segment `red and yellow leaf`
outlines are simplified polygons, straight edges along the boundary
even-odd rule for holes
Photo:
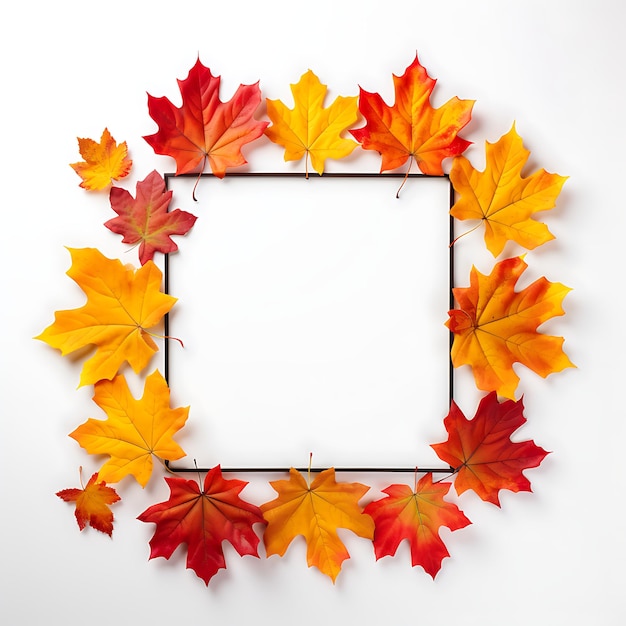
[[[472,490],[482,499],[499,506],[499,490],[506,489],[514,492],[531,491],[530,481],[523,475],[523,470],[539,466],[548,453],[532,441],[513,442],[510,438],[526,421],[522,399],[499,402],[494,391],[481,399],[473,420],[468,420],[453,401],[449,412],[443,423],[449,436],[446,442],[432,445],[439,458],[457,469],[455,488],[459,495],[468,490]]]
[[[72,259],[72,266],[67,273],[81,288],[87,296],[87,303],[80,308],[55,312],[55,321],[36,337],[66,355],[90,346],[95,346],[95,354],[84,363],[79,385],[89,385],[103,379],[111,380],[126,361],[137,374],[144,369],[158,348],[147,330],[157,325],[176,302],[176,298],[161,292],[162,273],[151,260],[137,270],[122,265],[121,261],[109,259],[93,248],[69,249]]]
[[[270,140],[285,147],[284,161],[299,160],[306,155],[306,172],[308,176],[308,160],[310,156],[312,168],[321,175],[327,158],[340,159],[350,154],[358,144],[352,140],[342,137],[342,133],[359,120],[357,97],[346,97],[338,96],[328,108],[323,107],[327,89],[312,71],[308,70],[300,79],[299,83],[290,85],[295,107],[289,110],[280,100],[267,100],[267,113],[273,124],[264,131]]]
[[[165,189],[165,181],[158,172],[154,171],[143,180],[136,184],[136,199],[125,189],[113,187],[110,192],[111,207],[119,216],[106,221],[104,225],[112,231],[123,236],[122,243],[139,244],[139,258],[141,265],[154,258],[154,252],[169,253],[175,252],[178,248],[170,235],[185,235],[193,226],[197,218],[192,214],[178,209],[168,211],[173,192]]]
[[[295,536],[302,535],[307,542],[307,560],[309,567],[315,566],[335,582],[344,560],[349,559],[349,553],[337,534],[337,528],[347,528],[362,538],[373,539],[374,523],[370,516],[364,514],[358,502],[370,488],[359,483],[336,482],[334,469],[330,468],[321,472],[309,486],[300,472],[291,467],[289,480],[281,480],[270,483],[279,495],[276,499],[260,506],[268,525],[263,536],[268,557],[275,554],[283,556]]]
[[[489,276],[483,275],[473,267],[470,276],[470,286],[452,289],[458,307],[449,312],[449,319],[446,324],[454,334],[451,356],[454,367],[470,365],[478,388],[485,391],[497,391],[499,395],[514,399],[519,379],[513,368],[514,363],[519,362],[543,377],[566,368],[574,366],[562,349],[563,338],[542,334],[536,330],[542,323],[555,316],[563,315],[562,300],[571,289],[559,283],[550,283],[544,276],[519,292],[515,291],[515,285],[527,266],[521,256],[497,262]]]
[[[176,174],[203,171],[208,160],[212,173],[221,178],[225,175],[226,169],[247,163],[241,150],[244,145],[257,139],[263,134],[268,122],[255,120],[254,114],[262,100],[258,82],[252,85],[240,85],[230,100],[222,102],[219,97],[220,78],[212,76],[210,69],[204,66],[198,59],[186,78],[178,81],[183,105],[178,109],[165,97],[158,98],[148,95],[149,114],[160,127],[157,132],[144,138],[157,154],[169,156],[176,160]]]
[[[106,127],[103,132],[99,143],[90,138],[78,138],[79,151],[85,161],[69,164],[82,179],[80,187],[90,190],[100,190],[109,186],[113,180],[118,180],[127,176],[131,170],[132,162],[127,155],[128,151],[126,141],[118,145]]]
[[[79,527],[81,531],[88,525],[99,531],[112,536],[114,516],[109,506],[122,499],[114,489],[106,485],[105,481],[99,479],[98,471],[92,475],[84,489],[72,488],[61,490],[55,494],[66,502],[75,502],[75,516]]]
[[[470,120],[474,100],[461,100],[454,97],[439,108],[433,108],[430,103],[430,97],[436,83],[420,64],[417,56],[401,77],[393,76],[395,95],[395,103],[391,106],[387,105],[379,94],[360,89],[359,108],[367,123],[365,127],[350,131],[364,149],[379,151],[382,157],[381,172],[398,168],[411,158],[424,174],[443,175],[442,159],[460,154],[471,144],[457,135]]]
[[[248,555],[258,557],[259,537],[253,532],[253,524],[264,523],[260,508],[241,499],[238,495],[248,483],[237,479],[225,480],[218,465],[211,469],[206,475],[202,492],[195,481],[171,477],[164,478],[170,489],[170,496],[167,501],[151,506],[138,517],[141,522],[156,523],[156,530],[150,542],[150,558],[163,557],[168,560],[180,544],[187,544],[187,568],[191,569],[207,584],[220,568],[227,568],[221,542],[229,541],[241,556]]]
[[[138,401],[131,394],[124,376],[116,376],[112,381],[103,380],[96,383],[93,400],[109,417],[105,420],[89,419],[70,434],[88,453],[110,455],[109,459],[99,471],[100,478],[109,482],[118,482],[127,475],[131,475],[144,487],[149,480],[153,469],[153,457],[170,461],[184,457],[185,453],[172,437],[186,424],[189,407],[171,409],[169,387],[157,369],[146,378],[143,395]]]
[[[567,177],[538,170],[526,178],[521,175],[530,153],[524,147],[521,139],[513,126],[510,131],[494,144],[486,142],[486,166],[483,172],[476,171],[463,155],[453,160],[449,179],[460,196],[449,213],[458,220],[480,220],[486,229],[484,235],[487,248],[495,256],[499,255],[508,241],[514,241],[527,249],[532,249],[554,238],[544,223],[532,219],[532,214],[554,208],[556,200]]]
[[[382,490],[388,497],[369,503],[363,511],[373,517],[375,524],[374,547],[377,560],[385,556],[394,556],[400,543],[404,540],[409,541],[413,566],[422,566],[425,571],[434,578],[441,567],[442,560],[450,555],[439,534],[439,530],[443,525],[453,531],[464,527],[471,523],[457,506],[444,500],[452,484],[448,482],[433,482],[431,473],[427,473],[418,481],[414,492],[408,485],[394,484]]]

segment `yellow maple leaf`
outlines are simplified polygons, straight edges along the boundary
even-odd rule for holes
[[[98,472],[99,480],[115,484],[128,475],[133,475],[142,487],[146,485],[152,473],[154,456],[162,460],[176,460],[185,456],[185,452],[173,439],[173,435],[185,425],[190,407],[170,409],[170,390],[160,371],[156,370],[146,378],[142,399],[133,398],[123,374],[116,376],[112,381],[102,380],[96,383],[93,399],[108,416],[107,420],[89,419],[70,434],[89,454],[109,454],[109,459]]]
[[[113,180],[118,180],[128,175],[132,166],[132,162],[127,155],[128,151],[126,141],[118,145],[106,127],[99,142],[88,138],[77,138],[79,146],[79,152],[85,161],[69,164],[82,179],[80,187],[90,190],[100,190],[109,186]]]
[[[539,170],[525,178],[521,174],[530,154],[524,147],[522,140],[514,126],[494,144],[486,142],[486,166],[484,172],[476,171],[465,157],[459,156],[454,159],[450,173],[450,180],[460,197],[449,212],[458,220],[480,220],[485,227],[485,244],[495,258],[501,253],[507,241],[511,240],[530,250],[554,238],[545,224],[531,218],[534,213],[554,208],[556,199],[567,177]]]
[[[447,325],[454,334],[451,356],[454,367],[471,365],[477,388],[486,391],[494,391],[507,398],[514,399],[519,379],[512,366],[516,362],[521,363],[544,378],[549,374],[574,366],[562,349],[563,338],[542,334],[536,330],[542,323],[555,316],[563,315],[562,301],[571,289],[560,283],[553,283],[542,277],[519,292],[515,291],[515,285],[527,266],[522,257],[515,257],[497,263],[489,276],[483,275],[473,267],[470,276],[470,286],[452,289],[458,307],[450,311]]]
[[[95,383],[103,379],[111,380],[125,361],[138,373],[144,369],[158,348],[146,329],[156,326],[176,302],[176,298],[160,292],[162,273],[151,260],[137,270],[122,265],[121,261],[107,258],[95,248],[71,249],[72,265],[67,273],[83,290],[87,297],[87,303],[80,308],[55,312],[55,321],[36,337],[61,351],[63,356],[88,346],[96,346],[95,354],[83,364],[79,386]]]
[[[336,482],[334,468],[322,471],[309,486],[300,472],[291,467],[289,480],[274,481],[270,483],[279,495],[275,500],[260,506],[268,525],[263,535],[267,556],[275,554],[282,556],[296,535],[303,535],[307,544],[307,560],[309,567],[314,566],[335,581],[344,560],[349,559],[349,553],[337,535],[337,528],[347,528],[362,538],[373,539],[374,523],[371,517],[363,513],[358,501],[370,488],[359,483]]]
[[[327,158],[340,159],[350,154],[358,144],[340,135],[359,119],[357,96],[349,97],[338,96],[328,108],[323,106],[327,88],[312,71],[308,70],[300,79],[299,83],[290,85],[295,105],[291,110],[279,100],[267,100],[267,114],[273,123],[264,131],[269,139],[285,148],[284,161],[299,160],[306,155],[305,168],[308,177],[308,159],[310,156],[312,168],[321,176]]]

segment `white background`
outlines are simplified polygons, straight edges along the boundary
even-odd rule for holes
[[[3,272],[1,414],[2,496],[0,617],[8,624],[216,623],[335,624],[344,623],[463,624],[623,624],[626,617],[623,570],[626,547],[622,486],[624,436],[621,271],[625,223],[621,183],[625,169],[623,4],[619,2],[538,1],[370,2],[322,1],[305,6],[291,2],[182,2],[16,3],[3,15],[0,49],[2,66],[2,158],[4,220],[0,246]],[[153,526],[134,519],[149,505],[167,498],[167,485],[157,476],[144,491],[129,480],[118,485],[124,500],[114,508],[116,523],[113,539],[89,529],[79,534],[71,509],[54,495],[59,489],[78,485],[78,467],[83,464],[85,481],[98,464],[65,435],[89,417],[101,417],[88,388],[76,389],[80,364],[31,339],[53,320],[53,311],[82,305],[82,293],[64,274],[70,263],[65,247],[97,246],[108,256],[121,256],[122,244],[100,225],[112,216],[106,194],[87,195],[68,164],[78,160],[76,136],[97,138],[107,125],[116,139],[128,141],[136,166],[124,185],[130,190],[153,169],[172,170],[171,159],[156,156],[140,137],[156,131],[146,107],[146,92],[177,101],[176,78],[184,78],[197,57],[222,77],[222,98],[228,99],[238,84],[260,81],[264,95],[290,103],[289,85],[310,67],[330,88],[330,95],[357,95],[357,85],[393,100],[391,73],[402,74],[416,53],[438,83],[432,101],[438,106],[454,95],[476,100],[473,120],[463,135],[475,143],[465,154],[481,169],[484,140],[495,141],[514,123],[531,153],[529,171],[541,167],[569,177],[555,210],[541,216],[558,239],[527,256],[533,278],[542,275],[575,288],[565,301],[567,315],[546,325],[546,330],[566,337],[565,349],[578,368],[542,380],[520,367],[528,423],[519,434],[552,451],[539,469],[528,471],[534,494],[502,494],[501,510],[467,494],[457,500],[474,524],[453,534],[442,532],[451,553],[434,583],[420,568],[411,568],[406,543],[396,557],[375,562],[370,543],[344,534],[351,555],[335,585],[316,570],[306,568],[303,542],[295,542],[283,559],[240,558],[226,545],[227,566],[207,588],[184,564],[182,550],[170,560],[147,561]],[[247,152],[252,170],[289,169],[276,145],[262,145]],[[327,168],[378,171],[378,155],[359,151],[358,156]],[[243,493],[258,503],[273,498],[273,491],[257,477]],[[444,440],[442,416],[430,421],[421,446]],[[462,247],[486,273],[493,261],[473,251],[477,238]]]

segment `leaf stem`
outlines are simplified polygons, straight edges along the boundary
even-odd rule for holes
[[[467,235],[470,234],[480,227],[481,223],[482,225],[482,220],[472,228],[456,237],[455,238],[449,245],[450,248],[457,243],[458,240]]]
[[[205,154],[204,156],[203,163],[197,178],[194,185],[192,192],[192,199],[196,202],[198,201],[196,195],[196,190],[203,173],[206,166],[207,159],[207,155]]]
[[[396,198],[399,199],[400,192],[406,183],[408,179],[411,168],[415,159],[413,156],[409,162],[409,167],[408,167],[403,180],[401,184],[396,193]]]
[[[168,339],[177,341],[184,349],[184,345],[183,341],[179,338],[173,336],[156,334],[151,332],[140,326],[138,326],[139,329],[144,332],[148,335],[154,338],[163,339]]]

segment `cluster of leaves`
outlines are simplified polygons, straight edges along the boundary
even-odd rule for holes
[[[440,536],[442,526],[454,532],[471,523],[457,505],[445,499],[453,484],[458,496],[470,489],[482,500],[500,506],[499,491],[531,491],[524,469],[537,467],[548,453],[531,440],[513,442],[511,437],[525,422],[522,399],[515,399],[519,378],[512,368],[517,361],[542,376],[573,366],[562,349],[563,338],[544,335],[537,328],[550,317],[564,314],[561,303],[569,288],[541,277],[522,291],[515,291],[516,282],[528,266],[522,256],[499,260],[487,276],[472,267],[469,286],[453,289],[457,307],[449,312],[447,324],[454,337],[451,353],[453,366],[471,366],[478,389],[486,392],[470,420],[453,401],[443,423],[449,439],[431,447],[451,469],[449,479],[433,480],[432,473],[424,473],[414,485],[392,484],[382,490],[383,497],[360,503],[371,487],[359,483],[337,482],[333,467],[312,477],[292,468],[288,480],[273,481],[276,499],[256,505],[240,497],[247,482],[225,478],[219,465],[207,472],[203,483],[168,475],[169,500],[150,506],[137,519],[156,525],[149,556],[169,558],[180,545],[187,545],[187,564],[206,584],[225,564],[222,542],[229,541],[240,555],[259,556],[260,527],[267,557],[283,555],[297,535],[306,539],[308,563],[335,580],[349,554],[336,530],[344,528],[373,543],[375,557],[394,556],[401,541],[409,542],[412,562],[434,578],[449,553]],[[359,96],[339,97],[325,108],[326,88],[309,69],[292,87],[294,109],[277,100],[266,99],[268,122],[254,119],[262,100],[259,84],[240,86],[228,102],[219,100],[220,80],[197,60],[186,79],[178,81],[183,103],[177,108],[166,98],[147,97],[149,114],[158,125],[158,132],[144,137],[156,153],[175,159],[176,173],[203,172],[208,165],[215,176],[224,177],[227,169],[246,163],[241,147],[264,136],[283,147],[285,161],[305,159],[305,176],[310,166],[321,175],[327,158],[344,159],[358,146],[381,153],[381,173],[415,163],[424,174],[444,175],[443,161],[451,157],[450,179],[459,198],[450,212],[456,220],[474,220],[485,227],[485,244],[496,258],[511,241],[530,251],[553,237],[544,224],[533,219],[534,213],[551,209],[566,178],[540,170],[528,177],[521,175],[529,155],[514,127],[494,144],[487,143],[485,171],[479,173],[462,154],[471,144],[457,134],[469,123],[474,101],[454,98],[436,109],[429,102],[435,83],[416,58],[401,77],[394,76],[395,104],[387,105],[379,94],[360,89]],[[88,297],[84,307],[56,312],[54,321],[37,338],[66,354],[92,352],[83,365],[79,384],[95,386],[93,400],[107,415],[107,420],[89,419],[69,434],[90,454],[109,457],[83,488],[58,491],[58,497],[73,503],[80,530],[88,525],[111,536],[114,518],[109,507],[121,498],[110,485],[130,475],[144,488],[153,474],[155,459],[162,463],[186,456],[174,437],[185,425],[190,407],[171,408],[169,387],[158,369],[145,377],[142,398],[132,396],[123,369],[127,365],[137,374],[143,374],[158,347],[154,340],[163,316],[171,310],[177,299],[161,291],[162,274],[152,259],[156,252],[171,253],[178,249],[171,236],[187,234],[197,217],[179,209],[169,210],[172,196],[156,170],[136,184],[136,196],[113,185],[108,198],[116,216],[104,225],[138,248],[140,268],[127,267],[93,249],[70,249],[72,264],[68,274]],[[106,128],[100,141],[78,139],[83,162],[72,164],[86,190],[101,190],[128,175],[131,165],[125,142],[118,145]],[[354,129],[362,115],[366,125]]]

